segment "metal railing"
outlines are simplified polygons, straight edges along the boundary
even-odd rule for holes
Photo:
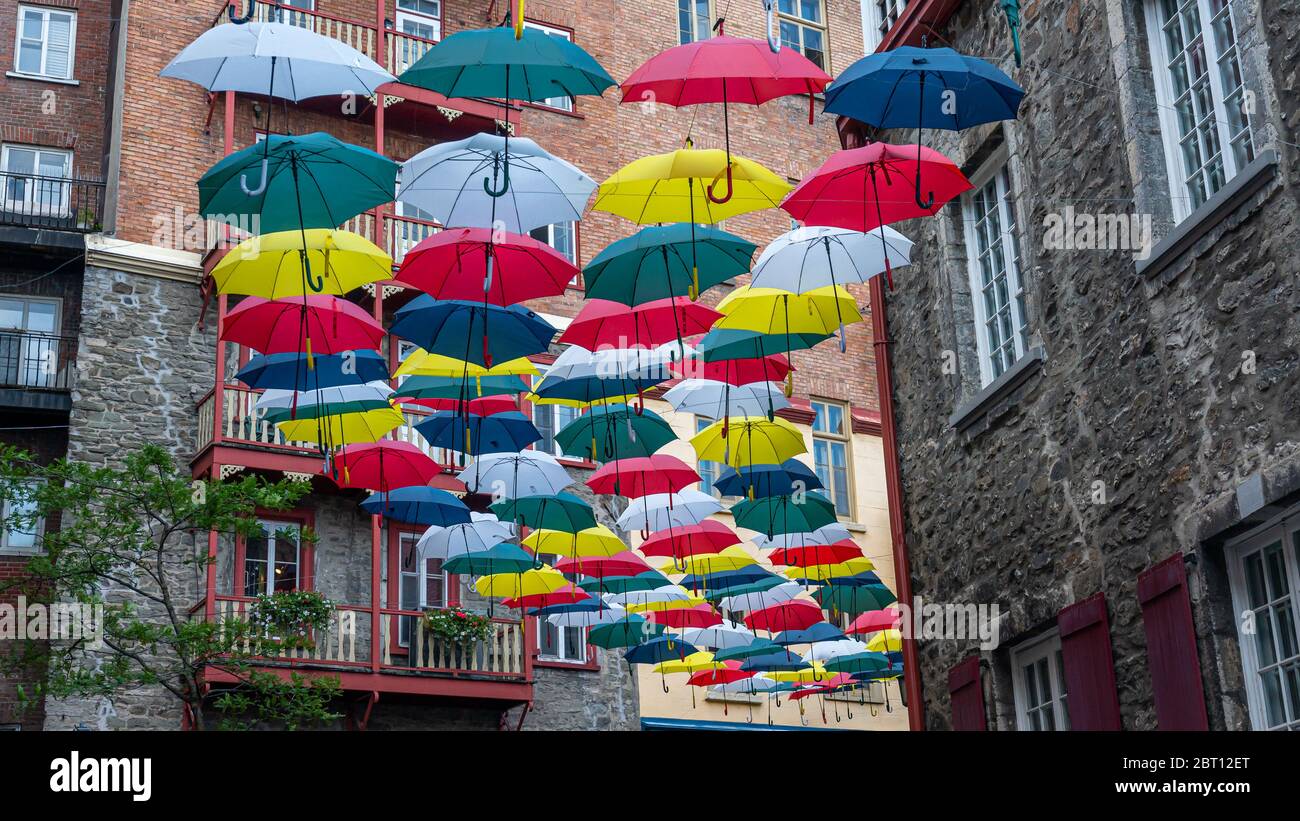
[[[105,183],[101,181],[64,177],[56,177],[0,171],[0,225],[5,225],[89,233],[102,230]]]
[[[55,391],[67,391],[71,389],[77,343],[75,338],[18,330],[0,330],[0,387]]]

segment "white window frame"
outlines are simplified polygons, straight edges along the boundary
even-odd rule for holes
[[[563,448],[553,439],[564,426],[577,419],[580,414],[579,410],[569,406],[559,404],[531,402],[529,419],[535,426],[538,412],[549,412],[551,417],[552,441],[548,452],[557,458],[564,459],[571,459],[590,460],[591,453],[572,455],[563,453]],[[547,366],[538,366],[539,375],[533,378],[533,386],[537,387],[548,370]],[[560,416],[563,411],[572,414],[571,418],[562,422]],[[545,443],[544,439],[532,444],[531,448],[541,450],[541,445]]]
[[[43,552],[42,540],[44,533],[45,520],[41,517],[34,520],[33,544],[29,546],[14,546],[10,544],[10,535],[12,531],[8,527],[0,526],[0,554],[17,555],[37,555]],[[9,499],[5,499],[0,505],[0,514],[6,522],[13,513]],[[21,483],[30,487],[35,485],[40,480],[34,480]]]
[[[1175,92],[1169,68],[1172,57],[1169,53],[1161,21],[1160,0],[1144,0],[1144,8],[1157,102],[1160,130],[1165,156],[1175,223],[1181,222],[1195,212],[1199,205],[1194,205],[1182,151]],[[1214,32],[1212,8],[1209,0],[1180,0],[1180,6],[1196,5],[1200,22],[1203,56],[1206,62],[1220,160],[1223,170],[1223,183],[1211,191],[1203,191],[1206,200],[1222,188],[1242,170],[1232,143],[1232,135],[1228,125],[1227,102],[1229,96],[1224,87],[1219,63],[1233,51],[1240,71],[1241,57],[1238,24],[1232,12],[1233,3],[1229,0],[1222,13],[1230,15],[1234,37],[1232,49],[1221,54]],[[1252,158],[1255,151],[1253,131],[1249,112],[1243,111],[1246,149]],[[1243,102],[1244,82],[1243,87],[1233,90],[1231,97]],[[1205,175],[1210,165],[1203,156],[1201,168],[1194,173]]]
[[[0,208],[22,214],[49,216],[68,216],[70,212],[70,183],[73,153],[67,150],[33,145],[6,143],[0,146],[0,191]],[[58,204],[43,205],[38,202],[39,184],[48,177],[40,173],[40,154],[60,155],[63,159],[63,171],[58,178],[65,181],[52,183],[59,188],[60,195]],[[10,171],[10,157],[14,151],[31,151],[37,154],[32,173]],[[30,177],[24,187],[23,199],[9,199],[10,182],[23,177]]]
[[[1248,633],[1244,614],[1255,611],[1249,604],[1245,573],[1245,560],[1280,541],[1284,567],[1284,581],[1290,586],[1285,595],[1272,599],[1263,607],[1270,616],[1273,608],[1286,599],[1291,611],[1293,641],[1300,637],[1300,512],[1298,506],[1260,526],[1255,530],[1225,544],[1230,586],[1246,687],[1248,709],[1253,730],[1300,729],[1300,703],[1288,703],[1284,678],[1282,684],[1283,710],[1291,716],[1279,724],[1271,724],[1268,718],[1257,641],[1259,634],[1259,614],[1254,615],[1254,632]],[[1283,671],[1285,667],[1300,664],[1300,653],[1275,662],[1268,668]],[[1276,641],[1278,634],[1275,626],[1272,633]]]
[[[574,626],[558,627],[550,624],[546,617],[538,617],[537,630],[538,658],[549,663],[581,665],[589,664],[591,651],[587,640],[587,628]],[[576,631],[582,635],[581,650],[581,658],[569,658],[564,656],[568,649],[570,630]],[[542,650],[544,632],[552,629],[556,631],[556,646],[558,653],[547,653]],[[554,554],[540,553],[537,558],[546,563],[553,566],[558,557]],[[565,574],[568,579],[576,584],[578,576],[574,574]]]
[[[713,36],[713,26],[716,19],[714,4],[714,0],[706,0],[707,10],[704,32],[698,31],[699,17],[696,8],[697,0],[679,0],[675,9],[676,21],[676,26],[679,45],[703,41]],[[682,39],[681,16],[681,5],[683,1],[691,3],[691,8],[689,12],[692,30],[690,39]]]
[[[267,566],[266,589],[261,592],[269,595],[275,593],[275,551],[280,531],[291,529],[296,530],[294,567],[296,575],[295,589],[303,590],[302,534],[303,524],[295,520],[278,520],[267,518],[258,518],[258,524],[265,530],[266,550],[266,557],[257,560],[265,562]],[[244,547],[244,566],[239,568],[240,578],[240,590],[247,594],[246,573],[250,546],[247,541],[252,537],[246,537]]]
[[[540,101],[533,102],[533,105],[541,106],[547,108],[571,113],[575,111],[576,107],[574,98],[566,96],[547,98]],[[537,30],[547,34],[557,35],[571,42],[573,41],[573,33],[569,30],[532,21],[525,19],[523,27]]]
[[[799,40],[798,47],[788,46],[806,57],[805,29],[813,29],[820,32],[822,40],[821,54],[823,63],[822,68],[829,73],[831,59],[830,54],[829,17],[826,0],[815,0],[819,4],[821,20],[816,21],[801,17],[798,13],[791,13],[783,12],[778,1],[776,8],[777,35],[783,45],[788,45],[780,33],[780,23],[786,22],[797,27],[799,34]],[[802,0],[793,0],[797,7]]]
[[[982,386],[987,385],[1011,367],[1027,353],[1029,329],[1023,306],[1026,294],[1020,266],[1021,248],[1019,233],[1020,221],[1015,211],[1016,203],[1010,195],[1011,187],[1010,166],[1007,153],[1004,147],[998,151],[971,177],[972,189],[962,195],[961,210],[967,255],[968,274]],[[994,372],[988,329],[989,319],[985,302],[979,248],[976,234],[980,221],[975,211],[975,196],[991,184],[997,196],[998,217],[1003,230],[997,239],[1002,244],[1010,314],[1012,322],[1012,346],[1015,356],[1011,363],[1005,365],[1000,373]],[[1007,344],[1004,338],[999,351]]]
[[[816,471],[816,446],[818,441],[827,442],[827,456],[831,457],[834,444],[843,445],[845,461],[845,489],[848,511],[835,510],[838,516],[847,519],[854,519],[856,504],[854,491],[852,441],[852,423],[850,407],[846,402],[816,398],[811,398],[810,403],[816,416],[810,426],[813,442],[813,448],[811,453]],[[835,433],[829,430],[821,431],[816,429],[816,417],[821,415],[817,410],[818,405],[827,408],[832,406],[841,409],[843,433]],[[828,476],[822,480],[825,487],[823,491],[834,507],[835,501],[834,464],[832,458],[828,463]]]
[[[578,244],[578,222],[570,220],[539,227],[532,230],[539,231],[545,229],[546,238],[533,237],[554,249],[576,267],[578,266],[579,249]],[[567,254],[556,247],[556,230],[557,226],[567,226],[571,237],[571,252]],[[568,287],[578,287],[580,283],[580,271],[568,282]],[[527,234],[532,237],[532,231]]]
[[[402,7],[402,0],[396,0],[395,9],[395,24],[399,33],[401,33],[401,23],[406,20],[422,24],[430,25],[434,30],[434,36],[430,39],[438,41],[442,40],[442,17],[443,9],[441,0],[428,0],[437,5],[436,15],[412,9]]]
[[[726,465],[724,463],[711,460],[697,459],[697,472],[702,477],[699,485],[700,489],[719,499],[725,498],[716,488],[714,484],[720,477]],[[695,413],[694,420],[695,433],[698,434],[718,420]],[[705,479],[706,469],[713,475],[706,485]]]
[[[62,323],[62,299],[58,298],[29,296],[21,294],[4,294],[2,299],[20,301],[24,304],[22,326],[15,328],[0,326],[0,336],[7,331],[21,334],[18,352],[17,373],[22,386],[36,388],[50,388],[59,380],[61,373],[57,368],[57,362],[51,363],[47,360],[33,369],[31,363],[39,363],[53,350],[57,361]],[[53,330],[48,332],[30,330],[28,319],[32,304],[44,304],[53,306]],[[0,358],[0,369],[7,364]],[[56,369],[46,367],[52,363]]]
[[[18,8],[13,65],[14,74],[24,77],[42,78],[69,81],[75,78],[75,64],[77,25],[77,11],[69,9],[51,8],[20,4]],[[67,74],[63,76],[47,73],[49,50],[49,25],[51,16],[65,16],[70,18]],[[41,70],[36,73],[22,71],[19,66],[22,40],[23,16],[29,13],[39,14],[42,18],[41,35]]]
[[[864,40],[864,51],[868,54],[875,52],[880,46],[888,32],[902,15],[911,0],[861,0]]]
[[[1059,631],[1053,630],[1019,645],[1011,650],[1012,684],[1016,713],[1017,731],[1032,731],[1037,730],[1031,725],[1030,710],[1042,710],[1050,706],[1054,731],[1064,731],[1070,728],[1068,709],[1068,695],[1063,671],[1062,648]],[[1045,660],[1048,671],[1049,701],[1030,707],[1028,703],[1026,669]]]

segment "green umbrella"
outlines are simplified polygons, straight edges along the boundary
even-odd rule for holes
[[[521,376],[509,376],[455,377],[433,376],[410,376],[405,379],[395,392],[396,396],[413,399],[445,399],[462,400],[479,398],[483,396],[510,395],[528,391],[529,387]]]
[[[897,597],[883,585],[864,585],[860,586],[842,585],[826,585],[813,590],[813,597],[825,610],[848,614],[855,617],[865,612],[881,609],[897,601]]]
[[[707,590],[706,597],[711,600],[719,600],[723,598],[743,596],[749,594],[762,592],[790,581],[790,579],[772,575],[772,576],[746,584]]]
[[[829,673],[837,674],[842,673],[869,673],[878,671],[889,667],[888,657],[884,653],[872,652],[864,652],[835,656],[824,661],[824,669]]]
[[[677,438],[670,425],[659,415],[644,408],[639,412],[625,404],[594,406],[586,413],[564,426],[555,436],[555,440],[563,447],[566,454],[588,458],[598,461],[608,461],[615,458],[648,457]]]
[[[786,651],[786,648],[766,638],[759,637],[747,645],[717,650],[714,655],[714,661],[720,661],[746,659],[750,657]]]
[[[587,297],[610,300],[633,306],[651,301],[690,294],[693,268],[698,267],[700,292],[748,272],[756,246],[737,236],[712,227],[696,226],[692,244],[692,227],[688,222],[661,226],[649,226],[606,247],[582,270]]]
[[[508,500],[492,505],[491,509],[501,521],[514,522],[535,529],[544,529],[575,533],[597,525],[590,505],[580,498],[568,493],[559,493],[554,495],[526,496]]]
[[[637,646],[655,637],[663,635],[666,631],[665,625],[650,622],[642,616],[634,614],[614,622],[593,627],[588,633],[588,644],[606,649],[613,649]]]
[[[489,575],[501,573],[521,573],[536,568],[535,558],[517,546],[509,543],[501,543],[484,550],[460,554],[443,565],[444,572],[460,575]]]
[[[798,333],[770,335],[748,330],[714,328],[702,337],[696,346],[705,361],[710,362],[734,359],[758,358],[810,348],[832,336],[831,334],[816,334]]]
[[[813,492],[806,492],[800,495],[783,495],[743,500],[731,508],[737,526],[764,533],[770,538],[776,534],[809,532],[837,521],[834,505],[825,497]]]
[[[648,571],[632,576],[626,576],[595,578],[588,578],[578,584],[580,588],[588,592],[597,593],[624,593],[656,589],[671,584],[670,580],[665,576],[657,571]]]

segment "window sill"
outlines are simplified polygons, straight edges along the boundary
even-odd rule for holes
[[[546,659],[539,656],[534,660],[534,667],[584,672],[592,672],[599,671],[600,667],[599,662],[595,661],[580,662],[559,660],[560,659]]]
[[[1040,347],[1034,346],[1009,369],[979,392],[969,401],[957,409],[949,418],[949,426],[959,432],[964,432],[990,416],[992,411],[1014,396],[1015,391],[1039,371],[1045,358],[1045,351]]]
[[[75,79],[68,79],[22,73],[15,71],[7,71],[5,75],[9,78],[51,83],[56,84],[74,86],[79,86],[80,82]]]
[[[577,111],[554,107],[536,103],[524,101],[519,104],[521,108],[531,109],[539,111],[553,113],[565,116],[573,119],[586,120],[585,116]]]
[[[1136,261],[1136,273],[1153,278],[1168,268],[1223,222],[1241,206],[1276,177],[1279,159],[1275,150],[1267,149],[1189,216],[1175,226],[1171,232],[1152,248],[1149,257]]]
[[[0,547],[0,559],[29,559],[38,556],[43,555],[43,551],[38,549],[24,549]]]

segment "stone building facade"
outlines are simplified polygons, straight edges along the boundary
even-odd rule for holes
[[[1043,0],[1022,5],[1023,66],[1015,66],[1005,17],[996,3],[915,1],[895,35],[988,58],[1027,91],[1017,120],[924,136],[963,169],[976,188],[928,220],[897,226],[917,241],[917,253],[886,299],[906,545],[915,596],[942,603],[996,603],[1001,608],[1000,647],[982,652],[970,640],[925,640],[918,645],[926,725],[931,728],[1255,729],[1298,726],[1300,697],[1294,600],[1300,584],[1295,505],[1300,501],[1300,429],[1296,409],[1300,339],[1295,249],[1300,238],[1297,62],[1300,6],[1283,0]],[[916,131],[881,133],[847,122],[844,141],[914,142]],[[1194,103],[1177,92],[1189,84],[1197,91]]]

